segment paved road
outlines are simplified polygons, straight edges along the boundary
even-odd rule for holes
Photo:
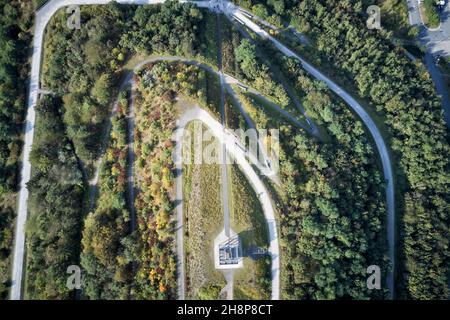
[[[183,203],[182,180],[182,160],[181,145],[184,129],[189,122],[196,120],[202,121],[206,125],[207,125],[214,135],[218,138],[219,142],[225,144],[227,149],[227,153],[233,158],[240,167],[253,187],[256,193],[260,195],[259,199],[268,225],[269,233],[269,252],[272,261],[271,265],[272,281],[272,300],[279,300],[279,270],[280,266],[279,257],[279,249],[278,236],[275,218],[274,208],[273,208],[269,193],[264,184],[247,160],[245,152],[240,148],[235,146],[240,143],[234,135],[225,131],[222,125],[207,112],[198,107],[196,107],[183,114],[177,122],[176,129],[174,132],[173,139],[176,143],[174,154],[174,160],[178,173],[176,182],[177,224],[177,235],[182,237],[183,231]],[[183,241],[177,241],[178,246],[177,253],[183,252]],[[184,287],[184,283],[180,284]]]
[[[426,48],[425,59],[425,64],[430,74],[435,85],[436,90],[442,101],[442,105],[447,126],[450,127],[450,97],[448,88],[446,82],[446,80],[441,71],[436,65],[434,61],[435,57],[440,56],[450,57],[450,2],[447,1],[445,9],[441,14],[441,24],[438,30],[433,31],[426,28],[423,24],[419,13],[417,0],[407,0],[410,24],[419,28],[419,32],[418,41]]]
[[[174,160],[176,168],[176,186],[175,184],[176,197],[175,201],[176,205],[177,220],[176,229],[177,234],[176,237],[177,249],[176,247],[177,257],[177,272],[178,294],[178,300],[185,300],[186,283],[185,276],[185,266],[184,233],[184,216],[183,191],[182,160],[182,134],[178,138],[177,142],[174,149],[175,154]],[[178,157],[179,161],[175,161],[178,159],[175,157]]]
[[[445,120],[448,128],[450,126],[450,96],[445,77],[448,77],[448,75],[443,75],[441,69],[437,66],[435,60],[435,56],[431,52],[427,50],[425,54],[425,65],[429,72],[431,76],[435,86],[437,94],[440,96],[443,109],[444,113]]]
[[[423,24],[419,10],[418,0],[407,0],[408,11],[410,24],[419,27],[419,39],[421,43],[429,48],[432,53],[436,54],[438,53],[446,56],[450,56],[450,5],[448,0],[443,10],[440,14],[441,23],[439,27],[435,29],[429,29]]]
[[[228,2],[224,9],[228,16],[232,18],[236,18],[247,27],[264,39],[271,41],[282,53],[289,57],[293,57],[299,60],[305,70],[315,78],[324,82],[327,86],[344,100],[358,115],[364,123],[373,137],[381,159],[384,175],[387,182],[386,191],[387,215],[387,226],[388,254],[392,269],[395,270],[395,209],[393,179],[392,166],[388,150],[380,132],[373,121],[361,105],[349,94],[298,55],[271,36],[264,30],[246,16],[242,14],[239,8]],[[394,282],[393,271],[389,269],[386,284],[389,290],[391,300],[394,295]]]
[[[36,13],[34,34],[32,50],[33,50],[27,107],[25,123],[25,131],[20,186],[16,224],[12,274],[12,281],[10,297],[13,301],[21,298],[22,294],[22,281],[24,261],[25,243],[25,226],[27,218],[27,212],[28,190],[26,186],[30,179],[31,175],[30,153],[33,142],[36,114],[35,109],[39,93],[39,81],[42,53],[42,47],[45,28],[51,18],[56,12],[60,8],[71,5],[108,4],[111,0],[52,0],[45,5]],[[118,3],[129,4],[156,4],[165,2],[165,0],[117,0]],[[208,8],[210,4],[206,1],[192,2],[201,7]]]
[[[321,139],[320,134],[318,128],[306,112],[298,98],[294,90],[286,80],[283,75],[276,74],[276,71],[274,74],[274,79],[280,84],[281,84],[286,91],[287,94],[296,108],[305,118],[308,125],[308,127],[298,121],[295,121],[297,125],[299,125],[305,129],[306,131],[320,139]],[[232,21],[243,36],[247,39],[252,43],[256,44],[255,40],[253,39],[247,31],[241,24],[236,21]],[[258,49],[258,54],[268,65],[272,70],[276,67],[271,63],[262,49]],[[267,102],[271,105],[277,107],[283,111],[285,111],[271,101]],[[251,16],[260,23],[261,19],[255,16],[251,15]],[[277,30],[276,26],[271,26],[271,28]],[[246,11],[241,10],[241,12],[245,12],[245,14],[249,14]],[[293,118],[288,116],[288,118]],[[263,98],[267,100],[269,99]]]
[[[16,300],[21,298],[25,237],[25,225],[27,217],[27,210],[28,190],[26,185],[30,179],[31,169],[29,158],[33,140],[36,114],[35,109],[38,97],[39,87],[40,64],[42,55],[42,44],[45,27],[57,10],[65,6],[72,5],[107,4],[111,0],[51,0],[37,12],[35,22],[35,32],[33,40],[33,51],[26,120],[21,175],[18,210],[16,227],[12,277],[11,299]],[[373,122],[357,102],[341,89],[305,62],[299,57],[283,46],[244,16],[238,12],[238,8],[225,1],[219,4],[225,13],[239,17],[244,21],[246,25],[259,34],[273,41],[278,48],[286,54],[297,57],[302,62],[305,69],[317,78],[326,82],[332,90],[339,94],[360,116],[366,124],[373,135],[381,155],[385,175],[388,179],[387,193],[392,192],[392,197],[388,197],[388,213],[393,204],[392,173],[387,174],[386,170],[390,171],[390,161],[385,147],[380,135]],[[238,154],[237,157],[243,157],[241,166],[246,166],[244,173],[251,174],[250,181],[256,182],[255,187],[268,196],[261,197],[265,214],[269,222],[270,240],[270,250],[272,258],[272,298],[279,299],[279,262],[278,239],[273,210],[266,190],[251,166],[245,161],[245,155]],[[118,3],[127,4],[152,4],[163,3],[165,0],[117,0]],[[206,1],[192,2],[200,7],[209,8],[210,4]],[[392,234],[390,226],[393,221],[393,213],[391,218],[389,213],[388,234]],[[388,236],[390,244],[393,240],[393,237]],[[389,165],[387,170],[386,161]],[[392,257],[392,264],[395,265]]]

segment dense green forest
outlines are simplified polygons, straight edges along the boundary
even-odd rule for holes
[[[244,74],[246,79],[251,82],[255,89],[259,90],[263,95],[271,97],[282,107],[286,107],[290,102],[289,98],[282,85],[277,83],[274,81],[268,66],[257,59],[256,50],[255,46],[247,39],[243,39],[234,51],[237,62],[240,63],[240,67]]]
[[[47,27],[43,64],[42,87],[60,97],[53,100],[46,99],[38,107],[37,129],[32,161],[33,178],[30,184],[30,220],[27,232],[28,242],[27,277],[26,281],[27,295],[31,298],[70,298],[65,283],[67,266],[78,262],[81,252],[81,263],[85,269],[85,296],[92,299],[111,298],[125,298],[130,294],[137,298],[162,297],[173,296],[173,275],[154,292],[146,286],[150,278],[139,279],[136,290],[128,290],[132,260],[139,260],[136,255],[141,253],[138,246],[131,244],[137,240],[128,235],[126,209],[121,191],[122,183],[119,178],[106,181],[104,172],[99,186],[101,193],[94,212],[87,216],[84,225],[82,249],[80,245],[85,203],[83,182],[77,167],[86,164],[90,175],[102,150],[102,140],[111,109],[111,105],[122,77],[122,65],[135,54],[148,54],[158,52],[185,55],[194,54],[192,50],[198,48],[196,25],[203,17],[200,11],[192,5],[184,5],[170,1],[163,5],[141,6],[124,6],[113,3],[103,6],[82,6],[82,29],[73,31],[65,28],[66,13],[63,9],[54,16]],[[79,163],[66,161],[67,170],[80,175],[76,185],[68,185],[62,188],[52,175],[61,158],[52,158],[61,153],[61,149],[80,159]],[[117,128],[123,120],[115,119],[113,123],[112,144],[107,151],[103,170],[107,170],[112,160],[107,158],[111,148],[123,155],[123,141],[118,136],[123,128]],[[123,158],[109,169],[118,174],[123,168]],[[115,246],[117,250],[106,253],[102,250],[108,243]],[[55,233],[65,229],[66,225],[72,225],[72,230],[56,237]],[[47,223],[53,232],[43,232],[37,227]],[[37,201],[43,194],[55,198],[55,201]],[[94,235],[99,229],[112,238],[99,238]],[[65,209],[68,220],[58,217]],[[63,199],[59,198],[68,191],[70,186],[71,194]],[[67,250],[63,256],[58,250]],[[55,250],[54,254],[48,255],[49,250]],[[143,274],[137,269],[137,277]],[[113,197],[115,202],[111,203],[109,197]],[[151,259],[160,259],[152,254]],[[56,140],[47,136],[52,134]],[[149,266],[141,264],[143,269]]]
[[[347,87],[354,88],[361,98],[369,100],[372,109],[382,116],[391,136],[390,143],[395,156],[396,165],[399,214],[398,223],[401,238],[399,254],[403,264],[397,269],[400,297],[421,299],[444,298],[448,297],[449,247],[449,215],[450,209],[448,188],[449,176],[449,153],[448,135],[443,118],[442,108],[429,75],[421,66],[417,66],[402,55],[400,49],[391,44],[391,32],[383,32],[371,31],[364,27],[366,17],[360,1],[347,0],[336,2],[317,0],[305,0],[301,1],[283,0],[254,1],[244,0],[236,2],[250,8],[263,5],[265,12],[273,22],[289,22],[301,32],[305,32],[314,43],[317,54],[309,56],[317,66],[329,66],[333,76],[341,81]]]
[[[318,141],[308,135],[303,131],[279,120],[257,101],[249,96],[243,100],[257,127],[280,127],[281,157],[280,169],[282,178],[282,188],[277,188],[281,200],[280,221],[282,257],[281,281],[282,285],[282,297],[288,299],[327,299],[350,298],[357,299],[382,298],[386,291],[370,292],[366,287],[365,269],[372,264],[377,264],[386,270],[387,262],[384,255],[386,247],[385,228],[384,182],[373,149],[361,122],[356,120],[345,105],[330,93],[322,83],[311,79],[302,69],[296,60],[271,52],[272,62],[276,63],[302,98],[302,103],[309,115],[326,130],[327,141]]]
[[[83,179],[81,167],[86,163],[91,174],[101,151],[112,102],[118,94],[129,61],[139,55],[166,54],[194,57],[215,65],[216,41],[212,37],[216,21],[213,16],[190,5],[170,1],[162,5],[134,6],[113,3],[103,6],[82,6],[82,30],[70,30],[65,27],[66,12],[62,10],[49,22],[44,51],[42,88],[53,92],[55,97],[44,96],[37,107],[37,125],[31,158],[33,169],[30,184],[30,213],[27,228],[27,260],[26,297],[33,299],[66,299],[73,296],[65,286],[67,266],[81,263],[84,271],[84,297],[92,299],[166,299],[176,297],[176,261],[174,251],[173,185],[174,181],[171,134],[177,114],[177,95],[191,98],[218,118],[219,78],[193,65],[157,62],[144,67],[138,74],[135,142],[138,195],[136,199],[137,231],[130,235],[129,213],[125,199],[126,123],[127,95],[121,94],[101,169],[98,198],[94,210],[85,217],[86,183]],[[281,128],[281,187],[272,186],[279,205],[282,298],[290,299],[382,299],[387,290],[371,291],[366,288],[366,267],[375,264],[387,269],[385,229],[386,217],[384,181],[374,148],[363,125],[333,93],[305,73],[297,61],[279,55],[267,46],[270,64],[277,67],[297,94],[308,114],[323,130],[323,140],[317,140],[274,114],[261,102],[243,91],[239,96],[258,127]],[[391,44],[388,32],[369,31],[364,27],[365,17],[361,2],[346,0],[335,2],[316,0],[238,0],[240,4],[278,26],[286,21],[308,35],[317,51],[308,49],[307,56],[364,99],[385,121],[383,128],[390,141],[396,163],[400,236],[399,254],[404,264],[398,269],[400,297],[422,299],[447,297],[449,204],[449,148],[441,107],[428,74],[401,55],[400,50]],[[15,46],[27,44],[26,24],[19,26],[5,16],[0,18],[0,42],[5,49],[0,61],[0,249],[0,297],[6,294],[7,277],[2,270],[8,270],[14,213],[12,192],[15,185],[24,93],[16,80],[24,77],[22,57],[13,54]],[[284,87],[276,81],[272,68],[258,56],[257,46],[242,37],[227,23],[222,30],[225,68],[285,108],[292,103]],[[237,110],[226,96],[226,122],[244,126],[242,116],[229,119]],[[19,32],[24,42],[12,42]],[[14,5],[3,5],[3,10],[14,10]]]
[[[112,119],[111,139],[101,166],[99,193],[95,210],[85,218],[82,241],[81,265],[85,273],[83,287],[83,293],[86,298],[93,299],[129,299],[132,276],[132,263],[134,259],[132,245],[135,240],[130,237],[130,213],[126,204],[126,186],[127,124],[126,119],[128,102],[127,91],[122,91],[119,96],[117,113]]]
[[[123,51],[118,45],[119,37],[122,32],[122,24],[124,12],[116,5],[86,7],[83,11],[83,28],[75,31],[68,29],[65,24],[66,15],[64,10],[59,12],[49,23],[45,42],[42,81],[42,88],[63,96],[64,108],[63,116],[67,129],[68,137],[73,141],[77,154],[85,163],[90,164],[99,156],[101,142],[98,138],[101,134],[109,113],[108,105],[114,92],[113,88],[118,79],[118,66],[123,58]]]
[[[13,244],[13,235],[15,212],[15,193],[17,188],[19,168],[19,160],[21,148],[21,135],[23,127],[23,115],[26,105],[26,88],[25,81],[28,71],[28,66],[26,62],[30,35],[29,29],[32,21],[33,2],[25,0],[0,0],[0,46],[1,50],[0,61],[0,299],[5,299],[7,295],[7,289],[9,285],[11,258],[11,248]]]
[[[61,11],[52,20],[47,28],[48,32],[45,45],[45,53],[42,82],[43,88],[64,96],[64,118],[70,139],[73,140],[77,153],[84,162],[90,165],[99,155],[101,139],[97,138],[102,132],[109,113],[108,105],[114,95],[114,89],[120,78],[120,71],[125,59],[135,53],[149,54],[154,52],[187,55],[193,55],[195,50],[196,25],[202,18],[201,11],[190,5],[183,5],[171,1],[162,5],[140,6],[123,6],[113,3],[103,6],[87,6],[82,8],[82,28],[76,32],[65,27],[66,12]]]
[[[27,55],[27,47],[30,36],[28,32],[31,21],[29,16],[24,16],[28,13],[21,6],[21,1],[2,1],[0,3],[0,45],[2,49],[2,53],[0,57],[0,159],[0,195],[4,193],[15,189],[17,180],[17,167],[20,150],[20,136],[22,129],[23,114],[26,102],[24,81],[27,75],[27,70],[25,62]]]
[[[65,299],[70,297],[71,292],[66,286],[67,277],[66,272],[69,265],[77,265],[79,258],[80,229],[82,222],[82,209],[84,186],[81,171],[72,145],[66,136],[61,111],[62,100],[46,96],[37,105],[37,122],[33,147],[30,158],[33,169],[32,176],[28,186],[30,192],[29,205],[29,217],[27,223],[27,228],[26,291],[25,297],[29,299]]]
[[[386,247],[385,233],[386,219],[384,184],[380,167],[376,160],[375,152],[360,121],[356,121],[346,105],[336,99],[322,83],[309,79],[296,60],[282,58],[282,67],[304,98],[303,103],[307,111],[317,122],[326,128],[330,141],[319,145],[303,135],[293,135],[293,139],[286,139],[294,160],[287,157],[287,163],[281,167],[285,175],[289,206],[291,214],[284,216],[282,222],[286,249],[291,258],[285,259],[289,265],[287,278],[301,284],[298,288],[292,286],[292,298],[312,297],[321,299],[350,298],[356,299],[373,298],[382,298],[385,292],[372,292],[366,288],[364,271],[370,264],[377,264],[386,272],[387,261],[385,257]],[[302,225],[300,235],[292,226]],[[286,239],[297,239],[291,242]]]

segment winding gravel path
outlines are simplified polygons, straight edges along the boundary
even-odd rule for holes
[[[22,296],[22,282],[25,251],[25,226],[27,218],[28,208],[28,194],[27,184],[30,180],[31,174],[30,154],[33,142],[36,116],[36,111],[35,109],[38,99],[40,84],[39,80],[41,64],[43,43],[45,28],[52,17],[60,8],[71,5],[93,5],[108,4],[112,0],[52,0],[46,4],[36,13],[34,34],[32,48],[33,52],[32,56],[31,71],[25,123],[25,134],[24,139],[20,186],[15,234],[12,275],[12,281],[10,295],[10,300],[19,300]],[[116,2],[123,4],[133,4],[138,5],[163,3],[166,0],[116,0]],[[199,7],[209,8],[209,1],[192,2]],[[182,0],[179,2],[188,2]]]
[[[20,187],[15,235],[12,275],[12,282],[10,298],[15,301],[22,297],[22,282],[25,246],[25,225],[27,217],[27,210],[28,190],[26,186],[30,179],[31,174],[30,153],[33,142],[36,114],[35,109],[39,92],[39,81],[42,53],[42,47],[45,28],[51,18],[59,8],[71,5],[109,4],[110,0],[52,0],[45,5],[36,13],[31,72],[27,105]],[[389,257],[393,266],[395,267],[394,254],[394,197],[392,171],[388,152],[380,133],[372,120],[362,107],[347,93],[297,55],[277,41],[240,12],[239,8],[226,1],[221,1],[219,5],[222,11],[228,15],[238,17],[248,27],[264,38],[273,42],[278,49],[287,55],[299,59],[306,70],[315,77],[323,81],[335,92],[344,99],[361,118],[368,128],[374,139],[381,157],[384,173],[387,180],[388,233],[389,249]],[[265,194],[261,197],[265,216],[269,223],[270,239],[270,251],[272,258],[272,299],[279,299],[279,262],[278,239],[273,210],[267,191],[258,176],[239,151],[237,147],[237,152],[230,154],[236,157],[244,172],[252,183],[258,193]],[[115,0],[119,3],[140,5],[162,3],[166,0]],[[212,8],[213,2],[205,1],[184,1],[179,2],[191,2],[201,8]],[[388,285],[392,297],[393,287],[393,281],[392,272],[389,272]],[[201,120],[211,116],[200,109],[196,114]],[[185,117],[195,117],[195,114],[189,114]],[[218,3],[213,3],[216,9]]]
[[[224,9],[228,17],[236,18],[247,27],[259,36],[264,39],[272,42],[278,50],[287,56],[299,60],[304,70],[317,79],[323,81],[328,87],[345,101],[358,115],[367,127],[373,138],[380,156],[384,174],[386,181],[387,225],[388,253],[389,260],[392,268],[387,271],[387,275],[386,284],[389,290],[389,295],[390,299],[394,299],[394,283],[393,270],[395,270],[395,214],[394,191],[394,184],[391,160],[390,159],[388,149],[378,128],[372,119],[364,109],[353,97],[334,82],[308,63],[297,54],[285,46],[273,37],[242,13],[241,9],[229,2],[224,1]]]
[[[275,218],[275,214],[269,193],[264,184],[247,160],[245,152],[237,146],[239,142],[234,135],[225,130],[221,124],[216,120],[206,111],[197,106],[183,113],[178,121],[174,132],[173,139],[176,143],[174,151],[174,160],[177,170],[176,187],[177,233],[177,252],[180,258],[184,256],[183,240],[183,210],[182,165],[182,141],[184,130],[188,123],[195,120],[199,120],[209,127],[213,134],[218,138],[219,142],[225,145],[228,154],[234,159],[250,182],[259,198],[269,230],[269,252],[272,261],[271,266],[272,281],[271,296],[272,300],[278,300],[280,296],[279,275],[280,262],[279,259],[279,249],[278,236]],[[185,283],[180,281],[178,291],[180,297],[184,297]],[[180,270],[184,270],[184,259],[179,259]]]

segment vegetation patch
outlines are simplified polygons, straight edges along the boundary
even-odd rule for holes
[[[64,133],[65,129],[60,111],[61,100],[45,96],[37,105],[37,122],[33,147],[30,157],[32,168],[32,175],[28,186],[30,194],[29,203],[29,214],[26,228],[27,250],[25,298],[30,299],[67,299],[71,297],[73,292],[66,286],[67,276],[66,270],[71,265],[79,265],[80,241],[80,232],[82,221],[84,185],[78,159],[75,154],[73,146]]]
[[[204,18],[201,21],[199,39],[200,37],[200,46],[201,56],[205,62],[214,67],[218,66],[218,59],[217,50],[218,46],[217,31],[217,20],[215,14],[205,14]]]
[[[15,207],[16,203],[15,194],[6,195],[0,196],[0,300],[6,300],[8,296],[8,291],[11,284],[10,282],[11,272],[10,268],[12,263],[12,253],[15,224]]]
[[[258,60],[256,52],[256,46],[246,39],[243,39],[239,45],[235,50],[235,54],[236,60],[240,63],[240,67],[242,70],[246,81],[250,83],[254,88],[264,95],[270,97],[283,108],[290,104],[290,100],[285,90],[282,85],[277,83],[273,80],[273,76],[270,71],[268,65],[265,64]]]
[[[220,15],[221,32],[221,36],[222,44],[221,42],[222,58],[222,68],[225,73],[234,76],[238,78],[242,78],[242,71],[238,62],[235,56],[234,51],[240,44],[242,37],[236,28],[224,15]]]
[[[225,92],[225,98],[224,105],[225,115],[226,127],[232,129],[240,129],[244,131],[248,130],[248,125],[236,104],[236,102],[229,92]]]
[[[419,8],[421,16],[425,25],[431,28],[435,28],[439,27],[440,23],[440,18],[436,5],[436,1],[434,0],[424,0],[420,2],[419,3]]]
[[[223,274],[214,267],[214,252],[213,250],[214,240],[224,228],[223,221],[222,200],[221,191],[220,166],[216,164],[191,164],[183,166],[183,190],[185,202],[185,209],[184,213],[185,217],[186,235],[185,241],[186,245],[186,258],[187,297],[193,299],[218,299],[220,291],[225,285],[225,280]],[[189,129],[193,138],[195,133],[194,122],[189,125]],[[197,121],[197,125],[206,130],[207,128]],[[194,149],[193,144],[191,146],[191,153]],[[183,158],[188,156],[185,151]]]
[[[149,65],[142,72],[138,80],[138,90],[135,111],[136,115],[135,146],[136,161],[135,162],[137,195],[135,202],[137,221],[137,272],[134,282],[133,296],[137,299],[164,299],[176,297],[176,272],[174,228],[174,166],[172,158],[173,145],[171,139],[178,112],[175,108],[174,93],[163,83],[157,82],[149,82],[157,73],[158,65]]]
[[[111,139],[101,169],[99,181],[99,197],[94,211],[89,213],[84,223],[82,242],[81,265],[84,271],[83,293],[86,298],[93,299],[108,299],[113,300],[130,298],[131,282],[133,278],[132,269],[132,263],[135,258],[134,244],[137,238],[128,236],[130,229],[130,212],[126,205],[126,164],[127,147],[126,143],[127,133],[127,125],[126,120],[128,100],[127,91],[120,92],[117,113],[112,119]]]
[[[230,182],[230,187],[232,196],[231,217],[231,227],[238,235],[241,241],[244,260],[242,269],[237,269],[234,275],[234,299],[247,299],[266,300],[270,299],[271,287],[271,258],[266,254],[257,254],[258,250],[265,252],[268,248],[268,228],[261,205],[258,198],[251,185],[246,178],[237,165],[229,165],[227,170],[231,173]]]

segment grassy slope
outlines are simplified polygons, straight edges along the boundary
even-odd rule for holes
[[[270,295],[270,261],[267,256],[256,260],[247,255],[252,247],[268,248],[268,234],[267,225],[257,196],[249,183],[237,165],[230,165],[230,187],[232,195],[231,222],[231,227],[239,236],[242,242],[242,246],[244,257],[244,267],[236,271],[234,278],[234,293],[235,299],[269,299]]]
[[[218,165],[195,165],[184,165],[184,187],[186,236],[185,240],[186,246],[186,273],[188,281],[187,292],[187,298],[199,298],[198,293],[211,286],[218,286],[223,287],[225,284],[224,279],[222,274],[214,268],[213,245],[214,240],[223,227],[223,221],[222,204],[220,188],[220,171]],[[193,130],[194,126],[192,123],[188,129]]]

